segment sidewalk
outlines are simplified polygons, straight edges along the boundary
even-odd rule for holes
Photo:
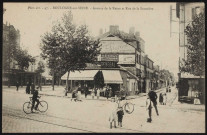
[[[39,91],[39,95],[49,96],[62,97],[68,98],[72,98],[72,94],[70,93],[67,94],[67,96],[65,96],[65,87],[63,86],[55,86],[53,91],[52,89],[52,86],[42,86],[42,91]],[[21,87],[20,86],[18,91],[16,91],[16,87],[15,86],[11,86],[9,89],[8,86],[3,86],[3,90],[6,91],[16,93],[26,94],[26,86]],[[139,95],[127,96],[127,99],[134,99],[145,96],[148,94],[146,93],[140,93]],[[94,99],[92,99],[91,95],[87,95],[87,97],[86,99],[84,93],[83,95],[82,93],[81,98],[85,100],[97,100],[97,98],[95,95]],[[100,96],[98,100],[102,100],[106,101],[107,100],[106,97],[102,97]],[[155,92],[159,92],[165,89],[163,88],[161,89],[155,90]],[[108,99],[111,100],[111,98]]]

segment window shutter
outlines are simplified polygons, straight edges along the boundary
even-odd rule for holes
[[[192,20],[194,20],[195,16],[195,8],[192,8]]]

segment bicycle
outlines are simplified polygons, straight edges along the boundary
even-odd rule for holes
[[[32,105],[32,97],[30,97],[30,101],[29,102],[25,102],[23,105],[23,111],[27,114],[28,114],[32,113],[31,109]],[[41,100],[38,106],[37,110],[42,113],[47,111],[48,107],[48,103],[47,102],[42,100],[42,102]]]
[[[126,113],[131,114],[134,110],[134,104],[130,103],[131,102],[126,102],[126,104],[125,102],[123,106],[121,106],[122,109],[123,107],[123,109]]]

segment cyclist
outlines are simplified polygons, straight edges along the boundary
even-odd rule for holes
[[[39,99],[36,99],[41,97],[37,95],[40,93],[38,93],[39,87],[36,87],[36,88],[33,94],[32,99],[32,103],[31,112],[33,112],[33,108],[36,110],[37,110],[38,106],[40,102],[39,103]],[[35,102],[37,102],[36,107],[35,104]],[[35,109],[34,107],[35,106]]]

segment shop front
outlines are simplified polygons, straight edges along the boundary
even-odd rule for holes
[[[112,88],[112,96],[114,96],[116,91],[119,91],[120,89],[120,84],[123,84],[123,81],[119,70],[84,70],[82,71],[75,71],[70,73],[69,75],[68,84],[71,90],[76,89],[78,85],[82,85],[81,86],[82,89],[84,86],[84,84],[88,84],[87,85],[90,91],[95,88],[98,88],[102,90],[104,86],[108,86]],[[61,77],[61,79],[62,81],[67,80],[67,74],[69,73],[67,73]]]

